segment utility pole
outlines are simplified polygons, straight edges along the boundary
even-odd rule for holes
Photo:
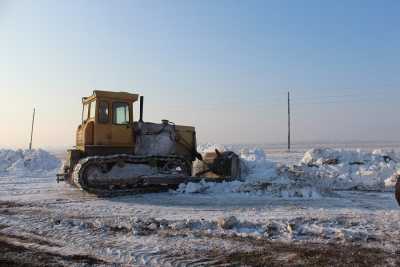
[[[289,153],[291,149],[291,118],[290,101],[290,93],[288,90],[288,149]]]
[[[32,123],[31,128],[30,141],[29,146],[29,150],[32,150],[32,146],[33,132],[34,128],[35,114],[35,109],[34,107],[33,112]]]

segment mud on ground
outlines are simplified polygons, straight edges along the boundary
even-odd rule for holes
[[[317,244],[292,244],[277,242],[269,242],[253,240],[245,240],[241,242],[251,243],[257,247],[254,251],[246,252],[237,252],[227,255],[223,251],[215,250],[210,250],[207,257],[210,262],[214,262],[212,266],[400,266],[400,254],[391,254],[382,250],[373,248],[365,248],[358,246],[334,244],[325,245]],[[0,237],[0,266],[112,266],[119,266],[88,255],[64,255],[42,250],[31,245],[38,240],[21,239],[17,237],[12,237],[1,234]],[[194,258],[197,256],[195,252],[193,255],[170,255],[171,258]],[[204,254],[200,256],[204,259]],[[195,260],[192,264],[196,264]]]
[[[315,244],[303,244],[265,243],[263,248],[250,252],[240,252],[231,254],[221,259],[220,263],[232,266],[321,266],[400,266],[400,255],[392,254],[379,249],[371,248],[365,248],[358,246],[334,244],[327,245]]]
[[[0,266],[72,266],[76,265],[99,266],[103,266],[107,264],[106,262],[87,255],[64,255],[42,250],[36,245],[45,245],[41,242],[35,243],[39,240],[30,240],[27,238],[22,238],[14,236],[7,236],[0,233]]]

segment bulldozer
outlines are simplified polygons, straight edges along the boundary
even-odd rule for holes
[[[196,134],[195,128],[191,126],[176,125],[168,120],[163,120],[159,123],[145,122],[143,116],[144,97],[133,93],[94,90],[91,96],[82,98],[82,115],[81,122],[76,131],[76,144],[74,148],[67,150],[67,156],[61,171],[57,176],[57,181],[67,181],[82,190],[97,194],[126,193],[143,189],[151,189],[163,187],[175,187],[182,183],[199,181],[203,179],[216,181],[231,180],[240,177],[240,161],[238,156],[231,151],[208,153],[206,159],[197,151]],[[135,122],[134,105],[138,100],[140,105],[139,118]],[[202,170],[195,172],[193,166],[194,161],[201,162]]]

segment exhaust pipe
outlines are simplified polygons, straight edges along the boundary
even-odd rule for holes
[[[143,122],[143,107],[144,97],[142,96],[140,96],[140,117],[139,122]]]

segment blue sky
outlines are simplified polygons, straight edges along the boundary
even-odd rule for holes
[[[286,137],[286,93],[290,88],[293,98],[293,111],[294,141],[399,140],[400,54],[400,1],[164,1],[0,1],[0,97],[3,101],[0,111],[4,116],[0,132],[0,146],[24,147],[28,143],[29,125],[33,105],[38,109],[38,120],[35,141],[38,146],[73,146],[75,130],[80,120],[80,99],[95,89],[137,92],[145,96],[145,120],[156,121],[166,118],[177,123],[196,126],[199,140],[203,142],[234,143],[269,143],[284,142]]]

